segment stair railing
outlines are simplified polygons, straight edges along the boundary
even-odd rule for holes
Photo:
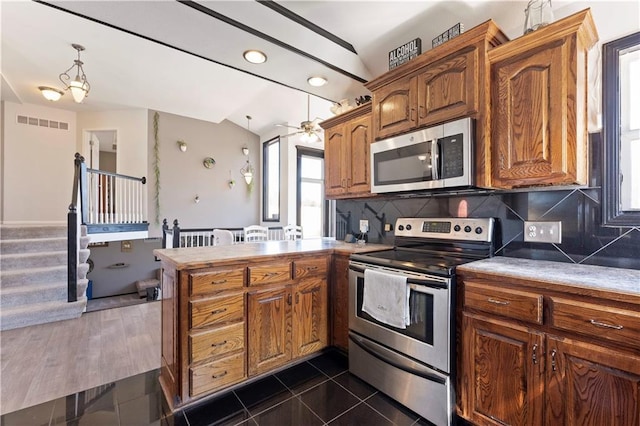
[[[69,211],[67,215],[67,226],[68,280],[68,289],[67,296],[68,302],[73,302],[77,301],[77,276],[79,260],[80,235],[81,215],[78,214],[79,206],[85,205],[84,197],[86,185],[86,165],[82,156],[76,152],[74,160],[74,175],[71,202],[69,206]]]
[[[88,185],[87,224],[109,224],[142,223],[146,222],[146,192],[144,186],[146,182],[146,176],[141,178],[93,169],[86,169]]]

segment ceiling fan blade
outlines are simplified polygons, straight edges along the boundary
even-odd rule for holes
[[[296,129],[300,130],[300,128],[296,126],[292,126],[283,124],[275,124],[276,127],[284,127]]]
[[[281,138],[297,135],[305,132],[301,131],[298,131],[298,132],[291,133],[284,135],[280,135]]]

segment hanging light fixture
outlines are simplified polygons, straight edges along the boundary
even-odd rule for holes
[[[60,74],[59,78],[65,86],[65,90],[70,90],[75,102],[80,104],[90,91],[90,86],[83,69],[83,63],[80,59],[80,52],[85,50],[85,48],[78,44],[72,44],[72,47],[78,51],[78,57],[72,66],[64,72]],[[72,79],[68,73],[75,67],[76,69],[76,76]]]
[[[251,186],[253,179],[255,170],[247,157],[246,163],[244,167],[240,169],[240,173],[244,178],[247,185]],[[247,114],[247,130],[250,131],[250,123],[251,117]],[[243,147],[242,151],[244,155],[248,157],[249,151],[247,147]]]
[[[54,88],[46,86],[39,86],[38,88],[41,92],[44,98],[48,100],[53,102],[57,101],[63,96],[64,92]]]

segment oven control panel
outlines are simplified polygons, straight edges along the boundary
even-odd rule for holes
[[[397,218],[395,228],[395,236],[440,239],[447,239],[491,242],[494,234],[494,218]]]

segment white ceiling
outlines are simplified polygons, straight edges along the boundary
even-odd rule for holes
[[[91,0],[38,3],[27,1],[1,1],[2,29],[2,99],[34,104],[47,104],[36,88],[41,85],[61,87],[58,75],[71,66],[76,55],[72,42],[86,47],[81,57],[92,90],[82,105],[75,104],[68,93],[54,106],[79,111],[132,108],[146,108],[214,122],[226,119],[246,128],[248,115],[252,116],[251,130],[258,134],[272,132],[277,123],[298,124],[307,118],[307,92],[312,94],[310,118],[328,118],[330,102],[346,98],[354,105],[354,98],[368,93],[362,83],[388,71],[388,51],[416,37],[421,38],[423,52],[431,48],[431,39],[458,22],[468,29],[491,18],[513,39],[520,34],[527,0],[497,1],[284,1],[276,3],[352,45],[356,54],[259,2],[246,0],[181,2],[171,1],[111,1]],[[267,62],[258,66],[242,60],[242,51],[259,48],[269,56]],[[314,89],[305,82],[310,75],[325,75],[330,84]]]

